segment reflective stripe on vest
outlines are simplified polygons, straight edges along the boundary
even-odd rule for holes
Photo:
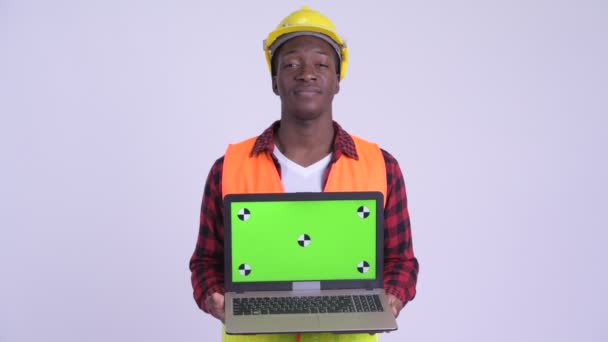
[[[251,151],[257,138],[252,138],[242,142],[229,145],[224,157],[222,180],[222,196],[233,193],[270,193],[285,192],[280,176],[269,153],[259,153],[251,156]],[[383,194],[386,205],[387,185],[385,161],[380,148],[375,144],[352,135],[359,159],[356,160],[347,156],[341,156],[330,168],[329,175],[323,192],[356,191],[379,191]]]

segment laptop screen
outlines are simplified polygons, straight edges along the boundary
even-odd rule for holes
[[[379,201],[375,198],[331,199],[324,198],[310,199],[296,199],[307,195],[292,194],[284,200],[278,193],[267,198],[249,199],[240,202],[237,198],[229,202],[229,246],[231,279],[233,283],[265,282],[343,280],[367,280],[376,278],[377,248],[377,205]]]

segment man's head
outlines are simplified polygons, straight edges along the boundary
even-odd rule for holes
[[[339,91],[339,75],[336,63],[336,54],[332,46],[322,39],[312,36],[304,35],[290,39],[283,44],[275,55],[276,74],[272,78],[272,84],[273,90],[281,99],[283,114],[292,115],[297,118],[303,120],[315,119],[322,115],[331,115],[333,98]]]
[[[348,61],[348,50],[345,42],[337,33],[335,26],[329,19],[319,12],[304,6],[299,10],[293,12],[282,20],[279,24],[276,29],[269,33],[268,37],[264,41],[264,49],[267,62],[272,75],[275,75],[275,56],[282,45],[289,40],[296,37],[304,35],[314,36],[323,40],[330,44],[335,51],[338,59],[337,70],[340,76],[340,80],[344,78]]]
[[[316,118],[322,115],[331,115],[333,96],[339,92],[339,83],[345,72],[347,57],[347,50],[343,40],[338,36],[331,21],[318,12],[303,6],[301,10],[294,12],[284,19],[274,31],[270,33],[264,44],[267,59],[271,71],[273,92],[281,98],[283,114],[292,115],[299,119],[307,120]]]

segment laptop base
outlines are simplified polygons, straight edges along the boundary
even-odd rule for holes
[[[336,333],[379,333],[397,330],[397,326],[383,289],[375,289],[373,290],[329,290],[307,291],[287,291],[273,292],[262,291],[239,293],[226,293],[226,333],[230,335],[273,334],[292,333],[321,333],[325,332]],[[308,296],[338,296],[347,294],[355,296],[377,294],[384,310],[380,312],[350,312],[328,313],[259,314],[239,315],[233,315],[233,299],[240,298],[250,298]]]

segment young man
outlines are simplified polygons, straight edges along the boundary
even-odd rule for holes
[[[332,120],[332,98],[339,92],[341,80],[345,74],[348,58],[348,50],[329,19],[316,11],[304,7],[285,18],[265,41],[265,53],[271,71],[273,92],[281,98],[281,117],[259,136],[228,147],[224,156],[215,162],[207,179],[202,204],[200,230],[196,247],[190,263],[195,299],[200,308],[223,322],[224,318],[224,271],[222,198],[229,193],[352,191],[381,191],[385,198],[384,286],[394,315],[398,315],[403,306],[415,297],[418,263],[413,252],[405,186],[399,165],[391,155],[374,144],[350,135]],[[377,335],[289,334],[279,335],[229,336],[224,334],[224,341],[276,341],[313,340],[337,341],[341,339],[352,341],[377,341]]]

